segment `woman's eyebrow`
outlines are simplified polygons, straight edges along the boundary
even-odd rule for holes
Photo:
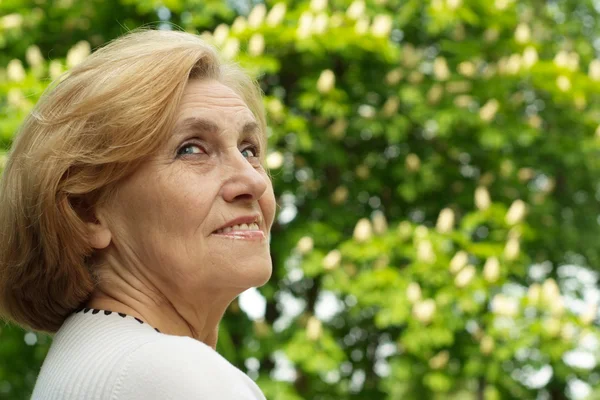
[[[214,122],[208,119],[195,117],[191,117],[184,120],[177,124],[175,130],[176,133],[193,131],[208,134],[218,134],[222,129]],[[255,121],[250,121],[245,123],[241,130],[242,136],[249,136],[257,133],[261,130],[259,126]]]
[[[192,118],[188,118],[178,123],[175,128],[175,133],[181,133],[191,131],[195,131],[210,134],[214,134],[219,133],[220,129],[218,125],[212,121],[208,119],[194,117]]]

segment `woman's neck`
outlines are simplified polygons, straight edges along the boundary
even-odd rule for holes
[[[115,274],[105,269],[100,283],[92,294],[85,307],[124,313],[140,319],[165,334],[190,337],[194,338],[215,349],[218,338],[218,327],[224,313],[237,294],[214,290],[210,294],[207,290],[191,301],[185,301],[178,296],[170,296],[140,280],[128,274]]]

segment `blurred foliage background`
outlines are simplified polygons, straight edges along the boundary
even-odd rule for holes
[[[260,79],[270,120],[268,165],[271,169],[280,208],[272,237],[274,277],[263,289],[247,291],[234,304],[222,324],[218,351],[256,380],[269,399],[566,399],[600,398],[598,291],[600,220],[600,1],[589,0],[301,0],[263,3],[249,0],[1,0],[0,5],[0,149],[0,166],[21,121],[51,81],[87,56],[95,48],[129,30],[143,26],[199,32]],[[52,338],[11,326],[0,327],[0,399],[27,399]]]

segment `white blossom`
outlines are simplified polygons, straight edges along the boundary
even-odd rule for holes
[[[541,297],[541,287],[538,283],[534,283],[528,288],[527,297],[530,305],[537,307],[540,301]]]
[[[470,81],[464,80],[462,81],[458,81],[448,82],[446,85],[446,89],[448,93],[454,94],[467,92],[471,91],[472,87],[472,83]]]
[[[499,109],[499,104],[498,100],[494,99],[489,99],[486,103],[479,111],[479,115],[482,120],[486,122],[489,122],[493,120],[496,114]]]
[[[325,10],[327,7],[327,0],[311,0],[310,5],[311,10],[315,12],[319,12]]]
[[[369,25],[370,21],[368,17],[364,16],[359,18],[356,22],[354,29],[357,35],[363,35],[367,33],[369,29]]]
[[[326,31],[329,22],[327,14],[322,12],[317,15],[314,19],[314,20],[312,28],[313,32],[317,34],[324,34]]]
[[[448,67],[446,59],[442,57],[438,57],[434,60],[433,67],[433,71],[434,75],[437,80],[444,81],[450,78],[450,71]]]
[[[274,151],[267,156],[266,161],[267,167],[270,169],[277,169],[281,167],[283,165],[284,159],[283,155],[278,151]]]
[[[528,25],[524,23],[520,23],[517,27],[515,31],[515,40],[519,43],[523,44],[529,42],[531,38],[531,31]]]
[[[544,324],[545,331],[548,335],[552,337],[556,337],[560,334],[561,330],[561,324],[559,319],[555,317],[551,317],[546,320]]]
[[[429,235],[429,231],[427,227],[423,225],[419,225],[415,228],[414,233],[414,238],[417,240],[422,240],[426,239]]]
[[[433,247],[430,241],[425,239],[420,241],[417,245],[417,259],[423,262],[430,264],[436,261],[436,256],[433,250]]]
[[[568,56],[567,61],[567,68],[572,71],[577,71],[579,68],[579,63],[580,59],[579,54],[575,52],[571,52]]]
[[[308,320],[306,328],[307,336],[309,340],[315,341],[319,339],[322,335],[322,324],[320,320],[313,316],[311,316]]]
[[[239,33],[244,32],[247,28],[248,25],[246,19],[242,16],[238,16],[234,21],[231,27],[231,31],[235,33]]]
[[[589,77],[594,81],[600,81],[600,59],[595,59],[590,62],[588,72]]]
[[[559,293],[559,295],[555,297],[549,301],[549,307],[552,314],[556,316],[560,316],[564,314],[565,308],[564,299]]]
[[[474,63],[469,61],[464,61],[459,64],[457,68],[458,72],[462,75],[466,77],[472,77],[474,76],[476,72],[476,68]]]
[[[23,22],[23,17],[22,15],[17,13],[12,13],[14,14],[10,14],[6,15],[0,19],[0,24],[5,30],[17,28],[21,27],[21,26]]]
[[[61,63],[57,60],[53,60],[50,62],[49,69],[49,73],[51,78],[53,79],[57,79],[63,72],[63,67]]]
[[[506,260],[511,261],[512,261],[518,258],[520,251],[520,243],[517,237],[512,237],[510,238],[509,238],[505,246],[504,251],[504,256]]]
[[[250,55],[254,56],[258,56],[262,54],[264,52],[265,44],[264,36],[263,35],[259,33],[254,33],[256,34],[253,34],[249,41],[248,47],[248,51]]]
[[[38,46],[34,45],[30,46],[29,46],[26,52],[26,59],[29,65],[34,68],[38,67],[42,64],[44,60],[40,50]]]
[[[560,290],[555,280],[551,278],[547,278],[543,283],[541,289],[541,298],[545,304],[550,305],[552,301],[556,298],[560,296]]]
[[[68,67],[71,68],[77,65],[90,55],[91,51],[91,47],[88,41],[80,41],[72,47],[69,50],[67,54],[66,61]]]
[[[496,294],[492,300],[491,305],[492,310],[495,314],[510,317],[515,317],[519,311],[519,307],[518,300],[503,294]]]
[[[313,18],[313,14],[308,11],[304,11],[300,16],[298,23],[297,34],[298,38],[303,39],[309,37],[312,32]]]
[[[296,246],[297,251],[301,254],[304,255],[309,253],[313,250],[314,246],[314,241],[312,237],[308,236],[303,236],[298,242]]]
[[[401,68],[395,68],[387,73],[385,79],[386,83],[389,85],[395,85],[400,82],[400,81],[403,77],[403,72]]]
[[[573,340],[577,332],[577,330],[575,326],[571,323],[567,323],[562,326],[562,327],[560,335],[563,340],[569,342]]]
[[[273,27],[278,25],[282,22],[285,17],[286,11],[286,3],[281,2],[274,5],[267,16],[266,21],[267,25]]]
[[[7,68],[7,76],[10,81],[20,82],[25,79],[26,74],[22,64],[19,59],[13,59],[8,63]]]
[[[335,204],[339,204],[343,203],[347,200],[349,192],[346,186],[338,186],[334,191],[331,197],[333,203]]]
[[[239,43],[239,39],[230,37],[231,38],[228,38],[224,46],[223,45],[222,54],[226,57],[224,58],[232,59],[236,57],[239,51],[240,44]]]
[[[422,295],[421,289],[419,284],[415,282],[411,282],[408,286],[406,291],[406,295],[409,302],[414,304],[415,303],[421,299]]]
[[[495,8],[501,11],[505,10],[514,0],[495,0],[494,3]]]
[[[482,354],[487,355],[491,354],[495,347],[495,343],[493,338],[489,336],[485,335],[481,340],[480,345],[480,350]]]
[[[436,310],[436,302],[432,299],[427,299],[422,301],[415,304],[412,309],[412,313],[415,318],[421,322],[426,324],[432,321]]]
[[[462,4],[462,0],[446,0],[446,3],[449,9],[454,10],[458,9]]]
[[[428,363],[429,363],[430,368],[435,369],[441,369],[445,367],[448,363],[449,359],[449,353],[447,350],[443,350],[431,358],[430,358]]]
[[[495,257],[491,257],[486,260],[483,269],[483,275],[485,280],[490,283],[494,283],[498,280],[500,272],[500,265],[499,260]]]
[[[571,88],[571,81],[568,77],[564,75],[561,75],[557,77],[556,82],[557,87],[562,91],[565,92],[569,91]]]
[[[376,111],[374,107],[370,105],[366,104],[363,104],[359,106],[358,110],[358,114],[362,117],[368,119],[374,118],[376,115]]]
[[[387,37],[390,33],[392,29],[392,19],[390,15],[384,14],[379,14],[374,17],[372,26],[371,27],[371,32],[373,36],[378,37]]]
[[[385,215],[382,211],[378,210],[373,213],[372,217],[373,229],[376,235],[381,235],[387,232],[388,226],[387,221]]]
[[[465,251],[461,250],[455,254],[451,260],[449,265],[449,269],[452,274],[456,274],[457,273],[466,265],[467,265],[468,259],[468,255]]]
[[[400,104],[399,99],[397,96],[390,96],[383,105],[382,110],[383,115],[387,117],[391,117],[395,115],[397,112]]]
[[[284,111],[284,107],[281,101],[277,98],[272,98],[266,104],[268,112],[272,114],[276,117],[277,117]]]
[[[329,252],[324,258],[322,262],[322,264],[325,270],[332,270],[338,267],[340,264],[342,257],[342,255],[340,251],[336,249]]]
[[[553,60],[553,63],[559,68],[567,68],[569,63],[568,59],[569,57],[568,52],[564,51],[566,50],[560,50],[555,56]]]
[[[442,85],[438,83],[436,83],[432,85],[427,94],[427,99],[430,104],[434,105],[438,103],[441,99],[444,93],[444,89]]]
[[[598,311],[598,304],[596,303],[588,303],[586,309],[580,316],[580,320],[583,325],[589,325],[593,323],[597,317]]]
[[[536,49],[532,46],[529,46],[524,50],[522,60],[523,58],[523,64],[526,68],[530,68],[538,62],[539,57]]]
[[[473,102],[473,97],[469,95],[459,95],[453,101],[456,106],[460,108],[468,108]]]
[[[447,233],[451,232],[454,228],[455,220],[455,215],[453,210],[449,208],[444,208],[440,213],[438,217],[436,225],[436,229],[441,233]]]
[[[264,3],[258,3],[252,10],[248,16],[248,25],[252,28],[258,28],[263,22],[265,18],[266,14],[266,7]]]
[[[406,166],[409,171],[415,172],[419,170],[421,165],[421,163],[420,159],[416,154],[412,153],[411,153],[407,155],[405,162]]]
[[[515,53],[510,56],[506,62],[505,66],[506,72],[507,73],[511,75],[515,75],[520,71],[522,64],[522,62],[521,55]]]
[[[16,88],[11,88],[8,92],[6,97],[7,99],[8,104],[12,107],[17,108],[21,108],[24,104],[26,101],[25,97],[20,89]]]
[[[526,204],[522,200],[518,199],[511,204],[505,218],[505,220],[508,225],[514,225],[522,221],[526,214],[527,208]]]
[[[328,69],[322,71],[318,79],[317,84],[317,88],[319,92],[323,93],[327,93],[332,90],[335,85],[335,75],[332,70]]]
[[[225,43],[225,42],[229,36],[229,26],[226,24],[222,23],[217,26],[213,33],[213,39],[216,45],[220,46]]]
[[[486,187],[480,186],[476,189],[475,194],[475,203],[476,207],[480,210],[484,210],[488,209],[491,204],[490,194],[489,193]]]
[[[348,8],[346,12],[349,18],[353,19],[357,19],[363,15],[364,15],[365,9],[365,4],[363,0],[355,0]]]
[[[412,228],[411,224],[407,221],[403,221],[398,225],[397,230],[398,235],[402,240],[406,240],[412,233]]]
[[[357,223],[355,227],[353,235],[354,239],[358,242],[365,242],[371,239],[372,235],[373,235],[372,230],[372,226],[370,220],[365,218],[361,218]]]
[[[456,287],[461,288],[465,287],[472,281],[475,276],[475,267],[472,265],[468,265],[461,269],[458,273],[455,278],[455,283]]]

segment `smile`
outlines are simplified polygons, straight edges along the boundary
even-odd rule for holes
[[[234,231],[258,231],[259,229],[258,224],[256,223],[253,223],[249,224],[241,224],[235,225],[217,230],[215,233],[216,234],[228,233]]]
[[[243,224],[235,225],[228,227],[220,229],[214,232],[213,235],[218,236],[229,239],[245,240],[256,241],[260,241],[264,239],[265,235],[263,231],[259,229],[258,224],[254,223],[249,224]]]

